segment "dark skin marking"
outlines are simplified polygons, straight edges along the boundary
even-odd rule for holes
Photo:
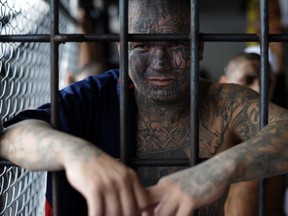
[[[2,133],[1,140],[4,146],[8,146],[0,150],[7,152],[2,155],[9,155],[15,159],[16,163],[21,164],[25,164],[25,166],[30,167],[34,169],[32,165],[37,161],[38,166],[43,167],[49,167],[50,161],[58,161],[57,154],[54,152],[59,152],[65,144],[66,151],[71,152],[69,160],[71,164],[77,160],[82,160],[87,162],[94,157],[98,157],[102,154],[102,150],[96,150],[96,152],[94,147],[89,145],[85,146],[78,144],[80,143],[78,139],[72,139],[68,137],[66,142],[61,133],[56,135],[54,131],[37,127],[32,124],[23,124],[23,127],[20,127],[16,130],[15,130],[11,136],[5,136],[6,132]],[[26,152],[24,146],[27,142],[27,135],[28,133],[31,139],[37,139],[37,143],[34,147],[36,153]],[[58,140],[62,140],[63,143],[59,144]],[[15,147],[11,142],[12,143],[16,143]],[[42,122],[41,122],[41,124],[47,124]],[[14,141],[10,141],[11,138]],[[93,151],[90,150],[93,148]]]

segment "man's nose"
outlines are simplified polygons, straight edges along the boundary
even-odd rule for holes
[[[151,56],[151,65],[155,70],[160,71],[165,71],[165,69],[169,66],[169,62],[171,62],[171,58],[169,54],[168,50],[162,47],[154,50]]]

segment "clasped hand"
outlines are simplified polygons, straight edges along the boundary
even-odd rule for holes
[[[168,216],[172,215],[181,216],[189,216],[196,209],[219,198],[227,186],[227,184],[220,183],[215,186],[205,180],[207,176],[203,176],[203,169],[195,167],[172,174],[160,179],[157,185],[144,189],[139,180],[135,172],[113,158],[103,153],[101,156],[85,160],[73,161],[66,169],[66,174],[68,179],[72,186],[80,192],[86,199],[88,207],[89,216],[100,216],[104,215],[111,216],[150,216],[154,215],[161,216]]]

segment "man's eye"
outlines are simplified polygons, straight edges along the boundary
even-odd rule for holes
[[[171,46],[174,47],[186,46],[187,45],[183,42],[173,42]]]
[[[149,45],[144,43],[140,43],[142,44],[135,44],[133,47],[133,49],[148,49],[149,47]]]
[[[256,77],[255,76],[251,76],[247,75],[245,77],[245,82],[244,80],[245,85],[250,85],[255,81]]]

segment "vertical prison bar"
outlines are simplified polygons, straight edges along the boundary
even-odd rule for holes
[[[128,83],[128,31],[128,0],[120,0],[119,4],[120,22],[120,60],[120,97],[120,154],[121,152],[120,157],[122,162],[127,163],[127,151],[128,153],[127,146],[127,138],[128,134],[127,127],[127,107],[128,99],[127,95],[128,89],[127,87]]]
[[[268,120],[268,45],[269,23],[269,9],[268,0],[260,0],[260,50],[261,60],[260,64],[261,64],[260,87],[260,128],[262,128],[267,124]],[[261,216],[265,216],[265,212],[266,184],[267,184],[266,179],[261,179],[259,189],[259,215]]]
[[[190,25],[191,55],[190,83],[190,111],[191,109],[190,118],[191,135],[190,160],[190,165],[192,166],[196,165],[199,161],[199,116],[198,114],[199,110],[199,102],[198,104],[199,98],[199,47],[200,49],[199,42],[199,4],[198,0],[190,0]],[[195,211],[192,216],[197,216],[199,211]]]
[[[58,101],[59,69],[59,65],[58,61],[59,57],[59,42],[55,41],[55,37],[59,32],[59,0],[51,0],[51,8],[50,12],[51,20],[50,45],[51,71],[50,69],[51,75],[51,123],[54,128],[58,128],[59,124],[58,115]],[[53,216],[60,216],[60,198],[61,194],[59,192],[59,177],[57,172],[52,172],[52,190]]]
[[[190,83],[191,85],[190,90],[190,94],[191,102],[190,100],[191,120],[190,124],[191,126],[191,154],[190,165],[193,166],[197,164],[199,160],[199,123],[198,125],[199,119],[198,110],[199,88],[199,32],[199,4],[198,0],[191,0],[190,5],[191,16],[190,18],[191,30],[190,34],[191,40],[191,71],[190,69],[191,77]]]

